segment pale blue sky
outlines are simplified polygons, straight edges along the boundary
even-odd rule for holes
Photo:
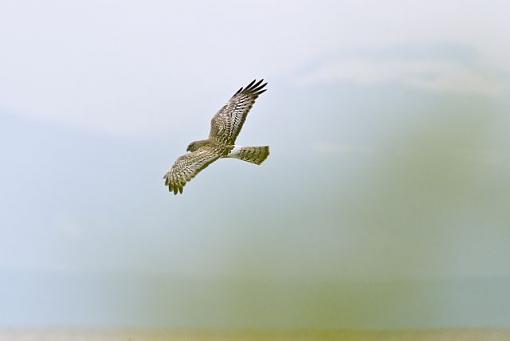
[[[2,156],[0,210],[0,326],[324,327],[371,328],[466,326],[510,326],[510,301],[506,290],[510,277],[510,214],[509,96],[510,88],[508,4],[504,1],[302,1],[285,3],[217,1],[213,8],[200,2],[58,1],[4,1],[0,6],[0,151]],[[271,145],[272,155],[260,168],[233,160],[221,160],[196,177],[179,197],[168,194],[161,176],[192,140],[207,137],[210,118],[241,85],[262,76],[270,83],[247,119],[238,144]]]

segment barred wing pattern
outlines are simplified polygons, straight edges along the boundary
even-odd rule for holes
[[[258,81],[254,80],[248,86],[240,88],[223,108],[215,115],[211,121],[211,129],[209,139],[224,145],[234,145],[236,139],[246,119],[248,113],[259,95],[266,91],[265,87],[267,83],[262,84],[263,80]]]
[[[204,146],[193,152],[180,156],[164,177],[165,181],[165,185],[169,187],[169,190],[175,194],[182,193],[184,185],[188,182],[197,174],[213,162],[222,156],[222,152],[210,146]]]

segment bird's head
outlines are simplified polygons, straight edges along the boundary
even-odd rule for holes
[[[189,152],[193,152],[197,150],[201,147],[209,143],[209,141],[207,140],[201,140],[199,141],[194,141],[188,145],[187,150]]]

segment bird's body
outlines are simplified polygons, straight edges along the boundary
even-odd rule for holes
[[[216,115],[211,119],[211,127],[209,138],[204,140],[195,141],[190,144],[187,149],[188,153],[179,157],[164,177],[165,183],[174,194],[181,193],[186,183],[190,181],[193,177],[210,164],[220,158],[235,158],[259,165],[266,159],[269,154],[269,146],[249,147],[236,147],[235,142],[237,137],[246,119],[248,113],[259,95],[266,91],[264,88],[267,83],[261,84],[263,80],[257,82],[254,80],[247,86],[238,90],[224,107],[220,109]]]

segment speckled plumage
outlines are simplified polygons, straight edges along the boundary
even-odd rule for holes
[[[254,80],[245,87],[240,88],[231,98],[226,105],[221,108],[211,120],[211,128],[208,140],[193,141],[188,147],[188,153],[179,157],[164,177],[166,185],[173,194],[182,193],[184,185],[188,182],[197,174],[213,162],[220,158],[236,158],[256,164],[260,164],[266,159],[269,154],[269,146],[235,148],[234,150],[236,139],[246,119],[248,113],[259,95],[266,91],[265,87],[267,83],[262,83],[263,80],[258,81]]]

